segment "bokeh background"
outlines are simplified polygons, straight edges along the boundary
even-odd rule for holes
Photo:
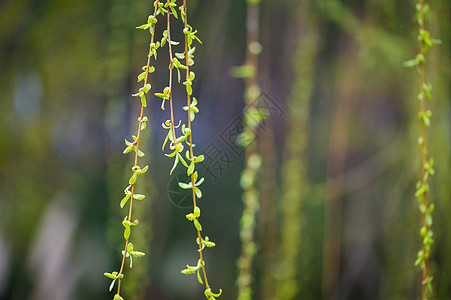
[[[322,299],[324,278],[330,278],[332,299],[414,299],[419,298],[421,275],[413,265],[420,245],[420,218],[414,193],[420,170],[417,111],[418,73],[402,64],[418,52],[414,1],[370,0],[261,0],[260,11],[260,39],[263,46],[258,75],[265,102],[274,112],[260,129],[257,140],[265,161],[259,183],[262,194],[257,221],[258,251],[254,262],[254,299],[277,299],[283,279],[294,272],[296,299]],[[0,299],[112,299],[108,289],[110,280],[102,274],[118,269],[123,242],[121,221],[125,213],[118,209],[132,164],[131,157],[122,155],[125,139],[135,132],[138,102],[130,96],[139,87],[135,79],[146,59],[148,34],[133,28],[146,22],[154,1],[144,0],[0,0]],[[193,134],[198,150],[222,152],[222,160],[205,160],[203,171],[202,223],[205,231],[218,245],[205,254],[211,285],[225,290],[221,299],[235,299],[236,263],[240,252],[239,225],[242,207],[239,179],[244,156],[223,138],[242,115],[244,82],[229,75],[232,67],[244,63],[246,43],[246,2],[242,0],[189,0],[189,19],[203,43],[196,48],[194,94],[200,103]],[[133,233],[134,245],[147,253],[145,258],[135,259],[132,273],[127,268],[123,295],[128,299],[201,299],[203,291],[194,276],[181,275],[179,270],[197,261],[194,229],[184,216],[190,211],[188,200],[176,193],[176,178],[183,178],[181,169],[169,177],[171,163],[160,150],[165,133],[160,124],[168,118],[157,99],[151,99],[147,114],[151,121],[145,135],[146,162],[151,167],[140,187],[150,196],[135,206],[140,225]],[[427,80],[433,82],[432,124],[428,132],[430,154],[435,160],[436,174],[431,181],[431,197],[436,206],[433,229],[435,233],[431,266],[435,285],[435,299],[451,299],[451,109],[450,0],[431,1],[426,27],[443,43],[427,52]],[[161,90],[167,81],[165,56],[162,52],[156,65],[159,74],[151,78],[154,92]],[[289,248],[299,255],[295,265],[289,265],[282,249]],[[180,114],[184,99],[181,88],[174,105]],[[334,255],[324,255],[325,244],[333,244]],[[296,199],[298,210],[291,209],[289,197]],[[295,220],[295,234],[290,237],[290,220]]]

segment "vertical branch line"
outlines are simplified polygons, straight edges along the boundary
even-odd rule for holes
[[[435,40],[431,38],[429,32],[425,30],[424,22],[425,20],[425,13],[429,10],[429,6],[425,4],[423,0],[419,0],[416,6],[417,13],[416,18],[419,30],[418,38],[419,44],[419,52],[415,59],[405,62],[405,66],[410,67],[417,67],[419,71],[420,91],[417,98],[420,102],[420,110],[418,114],[420,121],[420,135],[418,142],[421,148],[421,160],[422,164],[421,173],[421,180],[417,183],[417,187],[415,195],[418,201],[420,211],[422,215],[422,226],[420,230],[420,234],[422,239],[422,246],[417,255],[415,265],[420,267],[422,271],[422,299],[426,300],[433,290],[429,267],[430,259],[431,247],[433,243],[432,218],[432,213],[434,209],[434,204],[431,204],[429,198],[429,177],[435,174],[433,166],[433,159],[428,157],[426,128],[430,126],[431,111],[426,108],[426,99],[431,99],[431,84],[426,83],[425,76],[425,54],[430,46],[441,43],[439,40]]]
[[[428,179],[426,174],[427,156],[427,149],[426,128],[425,121],[420,122],[421,130],[421,149],[422,171],[421,170],[422,177],[421,186],[426,188],[428,185]],[[428,272],[430,248],[427,244],[423,242],[423,252],[422,275],[422,298],[423,300],[427,299],[427,288],[429,281]],[[426,110],[424,87],[425,83],[425,71],[424,60],[419,64],[420,70],[420,115],[424,115]],[[427,217],[426,211],[429,210],[429,204],[428,193],[426,190],[422,197],[422,204],[424,205],[423,220],[423,227],[425,232],[430,231],[429,224]],[[423,0],[419,1],[420,6],[419,15],[420,13],[419,24],[419,32],[424,31],[424,5]],[[419,42],[419,54],[424,56],[424,44],[421,39]]]
[[[168,98],[170,102],[171,128],[167,127],[163,123],[163,127],[169,129],[170,131],[163,145],[163,150],[168,139],[172,140],[170,147],[174,152],[165,155],[169,157],[175,157],[174,165],[170,172],[171,174],[180,161],[187,169],[187,175],[190,176],[190,183],[185,183],[179,182],[179,186],[184,189],[191,189],[192,191],[194,212],[186,215],[187,220],[192,221],[196,229],[197,236],[196,241],[198,244],[199,259],[196,266],[187,265],[187,268],[181,271],[184,274],[191,274],[196,273],[199,283],[203,285],[205,280],[205,297],[209,300],[213,300],[221,295],[221,290],[217,293],[213,293],[208,282],[203,253],[204,247],[214,247],[215,243],[209,240],[206,235],[204,239],[201,234],[202,228],[199,219],[201,211],[197,204],[196,198],[202,198],[202,193],[198,186],[204,181],[204,177],[197,181],[198,176],[198,172],[195,172],[195,164],[203,161],[204,155],[194,156],[192,138],[192,130],[191,123],[194,119],[194,115],[199,110],[194,108],[197,103],[195,99],[191,102],[192,84],[195,76],[194,72],[189,72],[189,65],[194,63],[191,57],[195,49],[190,47],[191,43],[195,40],[200,41],[195,35],[197,31],[192,29],[187,23],[187,10],[186,1],[183,1],[183,5],[179,7],[184,25],[183,32],[185,36],[184,47],[184,53],[175,53],[175,56],[186,61],[186,66],[181,64],[179,60],[173,57],[172,44],[176,45],[179,43],[171,40],[170,23],[171,14],[177,17],[175,0],[167,0],[165,6],[167,10],[167,30],[163,39],[167,38],[169,53],[169,85],[166,92],[155,94],[163,99]],[[187,106],[182,109],[188,110],[188,128],[184,123],[181,129],[183,136],[177,137],[175,133],[175,128],[172,96],[173,70],[174,66],[177,70],[178,78],[178,82],[180,82],[180,69],[186,69],[186,81],[183,83],[186,87],[187,99]],[[190,162],[189,166],[180,153],[183,151],[183,141],[189,145],[189,149],[186,153],[186,157]]]
[[[190,132],[189,139],[189,153],[192,162],[194,157],[193,146],[191,113],[192,109],[191,104],[191,95],[187,91],[187,102],[188,112],[187,116],[188,122],[188,128]],[[197,234],[199,241],[199,257],[204,279],[206,290],[210,289],[206,271],[205,264],[203,256],[203,250],[202,243],[203,239],[200,230],[196,227]],[[184,52],[186,71],[186,81],[188,81],[190,74],[188,48],[188,39],[187,34],[185,34],[184,41]],[[197,207],[196,195],[194,187],[195,187],[195,180],[193,172],[190,176],[193,202],[193,206]],[[188,28],[188,24],[187,17],[188,19],[187,10],[187,5],[186,0],[183,0],[184,27],[184,28]]]
[[[171,39],[170,14],[171,15],[169,8],[168,7],[167,18],[167,36],[168,40],[169,62],[169,92],[170,112],[171,122],[172,132],[174,139],[174,145],[177,145],[177,141],[175,133],[175,126],[174,119],[172,95],[173,66],[173,57]],[[166,4],[170,4],[170,0],[167,0]]]
[[[431,123],[430,119],[432,114],[430,110],[426,108],[426,99],[431,100],[431,95],[432,85],[425,80],[425,54],[431,45],[441,44],[440,40],[431,39],[429,32],[425,28],[424,24],[425,18],[425,13],[429,10],[429,6],[420,0],[416,5],[416,17],[419,31],[418,36],[419,48],[419,52],[415,58],[404,63],[405,67],[415,67],[419,70],[420,91],[417,98],[420,102],[420,110],[418,114],[420,121],[420,135],[418,142],[421,148],[421,159],[422,165],[421,174],[421,178],[417,185],[415,196],[417,197],[420,212],[422,215],[422,226],[420,230],[420,234],[422,239],[422,246],[417,255],[415,265],[420,267],[422,271],[422,299],[426,300],[433,290],[432,279],[429,268],[431,248],[433,243],[432,220],[432,213],[434,209],[434,204],[429,201],[429,177],[435,174],[433,166],[433,159],[428,157],[426,129]]]
[[[134,165],[133,169],[136,169],[138,167],[139,145],[142,128],[142,124],[144,119],[144,109],[145,105],[141,102],[141,107],[138,128],[137,136],[136,141],[136,148],[134,161]],[[132,217],[133,201],[135,193],[135,182],[131,186],[131,192],[129,210],[127,222],[131,222]],[[146,72],[143,87],[147,86],[148,80],[148,76],[150,68],[151,56],[152,47],[149,47],[149,51],[146,68]],[[123,274],[123,272],[126,256],[128,250],[129,242],[129,238],[127,238],[125,244],[123,256],[119,273],[119,276]],[[118,285],[117,292],[115,298],[116,300],[120,294],[121,285],[123,276],[118,278]],[[156,17],[157,13],[157,9],[158,5],[155,4],[155,8],[153,16]],[[152,32],[151,37],[151,45],[154,41],[154,35]],[[153,32],[155,32],[155,23],[153,26]],[[158,0],[155,3],[158,4]]]
[[[256,216],[259,206],[259,192],[256,186],[256,181],[261,165],[262,159],[256,144],[256,133],[260,123],[266,116],[267,111],[259,110],[256,106],[258,97],[260,96],[260,90],[257,79],[258,65],[258,55],[261,51],[261,46],[259,42],[259,0],[247,0],[247,41],[246,60],[244,65],[235,69],[235,76],[240,77],[245,79],[245,86],[244,95],[245,107],[243,112],[244,118],[244,128],[237,141],[242,146],[246,148],[245,153],[245,167],[241,174],[240,183],[243,190],[243,211],[240,223],[240,236],[242,244],[240,257],[238,263],[238,276],[237,280],[238,292],[237,300],[248,300],[252,298],[252,264],[253,258],[256,252],[255,235]]]

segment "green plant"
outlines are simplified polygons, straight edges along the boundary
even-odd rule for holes
[[[146,13],[148,5],[146,0],[135,0],[131,6],[127,0],[113,0],[110,5],[109,18],[110,27],[105,56],[106,63],[105,78],[105,85],[109,88],[105,91],[107,96],[106,107],[107,114],[118,116],[111,120],[118,120],[127,106],[124,96],[128,93],[128,87],[131,63],[142,55],[135,55],[143,46],[148,44],[147,40],[141,40],[142,31],[131,30],[134,21],[129,16],[136,15],[143,17]],[[133,232],[133,244],[138,245],[141,251],[147,254],[139,259],[139,264],[133,264],[133,272],[127,272],[126,284],[122,284],[121,296],[126,298],[131,294],[136,299],[143,299],[150,280],[150,246],[153,232],[151,219],[147,217],[151,215],[152,197],[146,197],[145,201],[140,201],[138,209],[133,209],[133,219],[139,219],[140,223]],[[118,192],[117,186],[122,184],[129,170],[129,163],[122,160],[118,154],[108,151],[106,155],[107,173],[106,181],[110,200],[110,213],[108,228],[110,237],[114,245],[122,244],[122,236],[117,234],[117,219],[123,212],[117,204]],[[145,159],[149,161],[148,149],[151,149],[151,134],[149,125],[145,133],[140,136],[140,150],[146,153]],[[121,126],[120,122],[109,121],[104,123],[110,136],[116,135]],[[150,177],[146,174],[146,181],[139,183],[139,192],[147,194],[149,190],[154,190]],[[127,118],[127,123],[134,129],[138,125],[135,118]],[[137,47],[130,47],[129,42],[136,37]],[[132,115],[138,114],[140,107],[134,106]]]
[[[187,174],[190,178],[190,182],[178,184],[183,189],[191,189],[194,209],[192,213],[186,215],[186,219],[193,222],[197,235],[196,241],[198,245],[199,259],[197,265],[193,266],[187,265],[186,269],[182,270],[182,274],[189,274],[196,273],[198,280],[202,285],[205,281],[205,289],[204,293],[207,299],[212,300],[221,295],[222,290],[217,293],[213,293],[208,281],[203,254],[205,247],[214,247],[215,243],[210,240],[208,236],[203,237],[201,233],[203,229],[199,219],[201,211],[195,199],[203,197],[200,187],[205,178],[200,178],[196,169],[196,164],[205,160],[203,155],[195,156],[193,151],[192,122],[199,111],[196,98],[191,98],[193,92],[192,85],[196,74],[190,70],[190,66],[194,65],[194,55],[195,49],[193,42],[201,42],[196,35],[197,31],[190,26],[187,21],[187,9],[186,0],[178,7],[183,24],[184,44],[183,52],[174,53],[173,48],[181,43],[171,39],[171,17],[178,19],[176,0],[168,0],[165,4],[157,0],[154,4],[154,13],[148,17],[147,23],[136,28],[150,31],[151,37],[147,65],[143,67],[143,71],[138,77],[138,82],[144,81],[143,87],[133,96],[141,99],[141,115],[139,119],[138,133],[133,142],[126,141],[127,147],[123,153],[135,151],[135,164],[133,168],[133,174],[125,191],[126,195],[121,202],[121,208],[131,199],[129,217],[124,219],[123,223],[125,230],[124,236],[126,243],[120,272],[104,273],[108,277],[113,279],[110,290],[113,286],[115,281],[119,280],[117,292],[114,299],[122,299],[119,294],[121,281],[124,276],[122,272],[126,256],[130,258],[130,266],[132,266],[132,257],[139,257],[145,253],[134,251],[133,246],[129,241],[131,227],[137,225],[138,221],[131,222],[132,199],[142,200],[144,195],[134,193],[135,183],[139,175],[147,171],[147,166],[141,170],[137,164],[138,157],[145,155],[139,149],[140,131],[146,128],[147,118],[143,116],[143,110],[147,103],[146,95],[150,92],[151,86],[148,82],[148,75],[156,70],[150,63],[152,56],[156,61],[158,49],[167,45],[169,56],[169,73],[168,86],[159,93],[154,94],[161,99],[161,109],[165,110],[166,101],[169,101],[170,113],[170,119],[162,124],[163,129],[167,130],[167,134],[162,146],[162,151],[170,150],[165,155],[174,159],[173,167],[170,171],[171,175],[180,162],[187,168]],[[181,69],[186,71],[184,83],[187,97],[187,105],[183,108],[187,113],[187,125],[181,124],[180,120],[176,126],[173,105],[173,75],[174,67],[177,72],[177,82],[181,82]],[[155,42],[155,28],[159,15],[166,16],[166,27],[160,40]],[[181,127],[181,135],[177,136],[176,129]],[[184,153],[184,142],[190,148]],[[179,61],[184,60],[185,64]]]
[[[421,179],[418,183],[415,195],[418,201],[420,211],[422,215],[422,226],[420,230],[420,234],[422,239],[422,249],[418,251],[417,258],[414,264],[422,269],[422,300],[428,299],[433,290],[432,283],[433,278],[430,274],[429,265],[429,259],[433,242],[432,222],[432,213],[434,209],[434,204],[430,203],[429,194],[429,177],[434,175],[434,160],[428,155],[426,132],[426,128],[430,126],[431,111],[427,108],[426,99],[431,100],[431,95],[432,85],[425,80],[425,54],[431,45],[440,44],[440,41],[431,38],[429,33],[424,27],[425,15],[429,10],[429,6],[421,0],[416,4],[416,20],[419,26],[418,40],[419,44],[419,52],[414,59],[405,62],[405,67],[416,67],[419,72],[420,91],[417,98],[420,102],[420,110],[418,114],[420,121],[420,136],[417,141],[421,148],[421,160],[422,164]]]
[[[201,42],[196,35],[197,31],[192,28],[188,23],[187,7],[186,0],[183,1],[183,5],[179,7],[181,17],[184,27],[183,31],[184,37],[184,44],[183,52],[177,52],[174,57],[172,47],[180,44],[171,39],[171,16],[178,18],[176,10],[176,0],[168,0],[165,5],[166,11],[161,10],[162,14],[166,13],[167,17],[167,28],[163,35],[160,45],[162,48],[167,42],[169,54],[169,83],[162,93],[155,93],[156,96],[162,99],[161,107],[164,111],[164,104],[167,99],[170,105],[170,119],[161,126],[168,131],[162,149],[164,151],[168,142],[170,153],[164,155],[174,158],[174,163],[170,173],[172,174],[180,161],[187,169],[187,175],[190,176],[190,182],[186,183],[178,183],[182,189],[191,189],[193,201],[193,212],[186,215],[186,219],[193,222],[197,234],[196,243],[198,244],[199,260],[195,266],[187,265],[187,268],[181,271],[184,274],[197,274],[197,278],[200,284],[206,283],[204,292],[206,299],[213,300],[221,295],[222,290],[217,293],[213,293],[208,281],[203,252],[206,247],[214,247],[215,243],[211,241],[208,236],[203,237],[201,232],[204,229],[199,221],[201,211],[195,198],[202,198],[202,193],[199,187],[203,182],[204,178],[198,179],[198,173],[196,170],[196,163],[201,163],[204,159],[203,155],[195,156],[193,150],[192,123],[195,118],[195,114],[199,112],[196,98],[191,98],[193,92],[192,85],[195,78],[195,73],[189,69],[194,65],[194,53],[196,49],[192,42]],[[180,127],[181,121],[176,126],[174,120],[174,114],[172,97],[173,83],[173,73],[174,67],[177,71],[177,80],[180,84],[181,78],[180,69],[185,70],[185,81],[181,84],[185,85],[187,104],[183,109],[187,112],[187,126],[182,123],[181,134],[178,138],[175,129]],[[186,162],[183,156],[183,141],[187,144],[190,149],[185,152]],[[185,64],[182,64],[179,60],[184,60]]]
[[[128,181],[128,185],[124,190],[125,197],[119,202],[122,209],[129,201],[129,212],[122,222],[123,226],[125,227],[124,232],[125,246],[122,252],[122,261],[119,272],[115,271],[111,273],[105,273],[103,274],[112,280],[109,289],[111,292],[117,279],[118,282],[117,291],[113,298],[116,300],[123,299],[120,294],[122,280],[124,277],[124,267],[126,258],[129,258],[130,266],[132,269],[133,257],[142,257],[146,253],[134,250],[134,245],[130,242],[131,228],[138,225],[139,221],[137,219],[132,221],[133,200],[143,200],[146,195],[136,193],[135,188],[138,177],[143,174],[148,170],[148,166],[141,168],[138,164],[138,157],[143,157],[145,154],[139,149],[141,134],[146,127],[148,119],[144,114],[144,109],[147,105],[146,96],[151,88],[151,86],[148,82],[149,74],[153,72],[154,68],[150,66],[152,56],[154,37],[154,22],[150,24],[151,39],[151,45],[149,49],[149,53],[146,65],[142,68],[144,72],[138,76],[138,82],[143,82],[143,85],[136,94],[133,94],[134,97],[140,97],[141,105],[140,115],[138,119],[138,124],[137,135],[132,137],[132,141],[125,140],[126,147],[123,154],[134,153],[134,164],[132,168],[132,174]],[[156,5],[153,16],[149,16],[149,20],[154,20],[158,11]]]
[[[258,60],[258,55],[261,51],[261,45],[258,40],[259,30],[259,0],[247,0],[247,45],[246,60],[244,65],[232,69],[232,76],[245,79],[245,87],[244,94],[245,108],[243,112],[244,118],[243,124],[244,128],[238,137],[237,143],[245,148],[245,167],[241,174],[240,183],[243,190],[243,198],[244,206],[242,216],[240,221],[241,253],[238,263],[239,274],[237,279],[238,291],[237,299],[241,300],[252,299],[252,294],[251,284],[252,278],[252,262],[256,249],[254,238],[255,232],[256,215],[259,207],[259,192],[256,185],[258,173],[261,167],[262,158],[258,151],[256,143],[256,133],[260,124],[267,117],[267,111],[257,107],[258,98],[261,93],[257,80]]]

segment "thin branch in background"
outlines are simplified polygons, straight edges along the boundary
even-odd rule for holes
[[[431,111],[427,108],[426,99],[431,100],[431,96],[432,84],[426,83],[425,74],[425,54],[432,45],[440,44],[440,41],[431,38],[429,33],[425,28],[424,24],[425,20],[425,15],[429,10],[429,6],[420,0],[416,5],[416,18],[419,28],[418,36],[419,48],[419,52],[415,59],[405,62],[405,67],[416,67],[419,71],[419,77],[420,91],[417,98],[420,102],[420,111],[417,113],[420,120],[420,135],[418,139],[418,143],[421,149],[421,159],[422,165],[421,178],[417,185],[415,196],[417,197],[419,208],[422,215],[422,226],[420,230],[420,235],[422,239],[422,249],[418,251],[417,258],[414,264],[422,269],[422,299],[427,300],[433,291],[432,282],[433,278],[430,274],[429,261],[431,251],[431,247],[434,241],[432,228],[432,213],[434,209],[434,204],[429,201],[429,178],[435,174],[434,162],[428,153],[428,142],[426,134],[426,128],[431,126]]]
[[[240,222],[241,254],[238,263],[238,270],[239,272],[237,280],[238,290],[237,300],[247,300],[252,299],[252,270],[253,260],[257,247],[255,241],[255,236],[256,216],[259,206],[259,191],[256,185],[258,174],[261,167],[262,159],[257,147],[256,133],[260,124],[266,117],[268,111],[257,108],[257,104],[260,93],[260,89],[257,81],[258,67],[258,56],[262,49],[259,39],[259,0],[247,0],[247,47],[245,64],[232,70],[232,76],[245,79],[244,100],[245,102],[243,131],[238,137],[237,143],[245,148],[245,167],[241,174],[240,183],[243,190],[242,198],[244,205],[242,216]]]
[[[133,199],[140,200],[145,199],[145,195],[135,193],[135,188],[136,182],[139,176],[147,171],[148,166],[141,169],[138,165],[138,157],[144,156],[144,153],[139,149],[142,130],[146,128],[147,119],[144,115],[144,109],[147,105],[146,95],[147,95],[151,87],[148,83],[148,76],[151,71],[151,66],[150,66],[152,54],[154,38],[155,27],[154,23],[146,24],[153,29],[151,31],[151,45],[149,48],[149,52],[146,66],[142,68],[144,72],[138,77],[138,82],[143,81],[143,87],[138,90],[140,91],[132,96],[139,97],[141,101],[141,106],[140,115],[138,119],[138,123],[137,136],[133,136],[133,142],[125,141],[127,146],[123,153],[125,154],[135,151],[134,160],[134,164],[132,168],[133,173],[128,182],[129,184],[124,191],[125,196],[120,203],[121,209],[129,202],[129,208],[128,217],[126,216],[122,222],[122,223],[125,228],[124,232],[125,246],[122,252],[122,262],[119,272],[104,273],[104,275],[113,280],[110,286],[110,291],[113,287],[117,279],[118,282],[117,291],[114,297],[114,300],[118,300],[123,299],[120,295],[122,280],[124,277],[124,267],[126,258],[128,257],[130,261],[130,269],[132,266],[132,258],[144,256],[145,252],[136,251],[133,245],[130,241],[131,231],[132,226],[138,225],[139,221],[137,220],[132,221]],[[155,7],[153,18],[155,19],[157,12],[157,4]]]

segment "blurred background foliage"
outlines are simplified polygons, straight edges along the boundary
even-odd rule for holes
[[[266,103],[275,111],[260,129],[258,142],[264,158],[260,187],[263,191],[257,229],[259,245],[254,273],[255,299],[329,299],[416,299],[420,291],[420,273],[413,265],[419,245],[420,218],[413,189],[420,173],[419,148],[416,143],[419,130],[416,72],[401,66],[417,54],[417,27],[414,20],[414,1],[368,0],[293,0],[261,1],[260,37],[263,48],[258,76]],[[117,269],[122,245],[122,214],[118,208],[131,161],[122,155],[123,139],[135,131],[138,104],[130,96],[137,89],[136,77],[147,53],[147,34],[133,29],[146,21],[153,1],[95,0],[4,0],[0,2],[0,299],[112,299],[107,290],[109,282],[102,272]],[[194,138],[199,149],[210,150],[214,144],[224,159],[206,164],[202,221],[218,246],[206,254],[211,283],[223,289],[223,299],[235,298],[236,262],[240,248],[238,225],[242,207],[239,179],[244,160],[223,139],[243,109],[243,81],[229,77],[231,67],[243,64],[246,38],[246,4],[244,0],[188,0],[191,21],[203,43],[196,52],[194,92],[201,111],[194,125]],[[196,260],[192,226],[184,217],[190,206],[170,196],[175,178],[168,175],[170,166],[159,149],[164,137],[159,125],[168,117],[159,108],[159,101],[150,101],[151,136],[147,130],[145,146],[151,172],[145,184],[151,199],[139,203],[136,210],[143,225],[136,230],[134,244],[149,254],[135,263],[125,285],[127,299],[200,299],[202,291],[194,277],[181,276],[180,269]],[[433,83],[433,122],[428,134],[431,154],[437,165],[430,196],[436,204],[432,263],[436,299],[451,299],[451,184],[451,69],[451,1],[432,1],[427,24],[432,36],[442,39],[442,46],[432,48],[427,57],[427,79]],[[161,90],[167,77],[163,75],[152,78],[153,91]],[[163,53],[156,68],[165,71]],[[183,105],[182,92],[175,105],[179,110]]]

